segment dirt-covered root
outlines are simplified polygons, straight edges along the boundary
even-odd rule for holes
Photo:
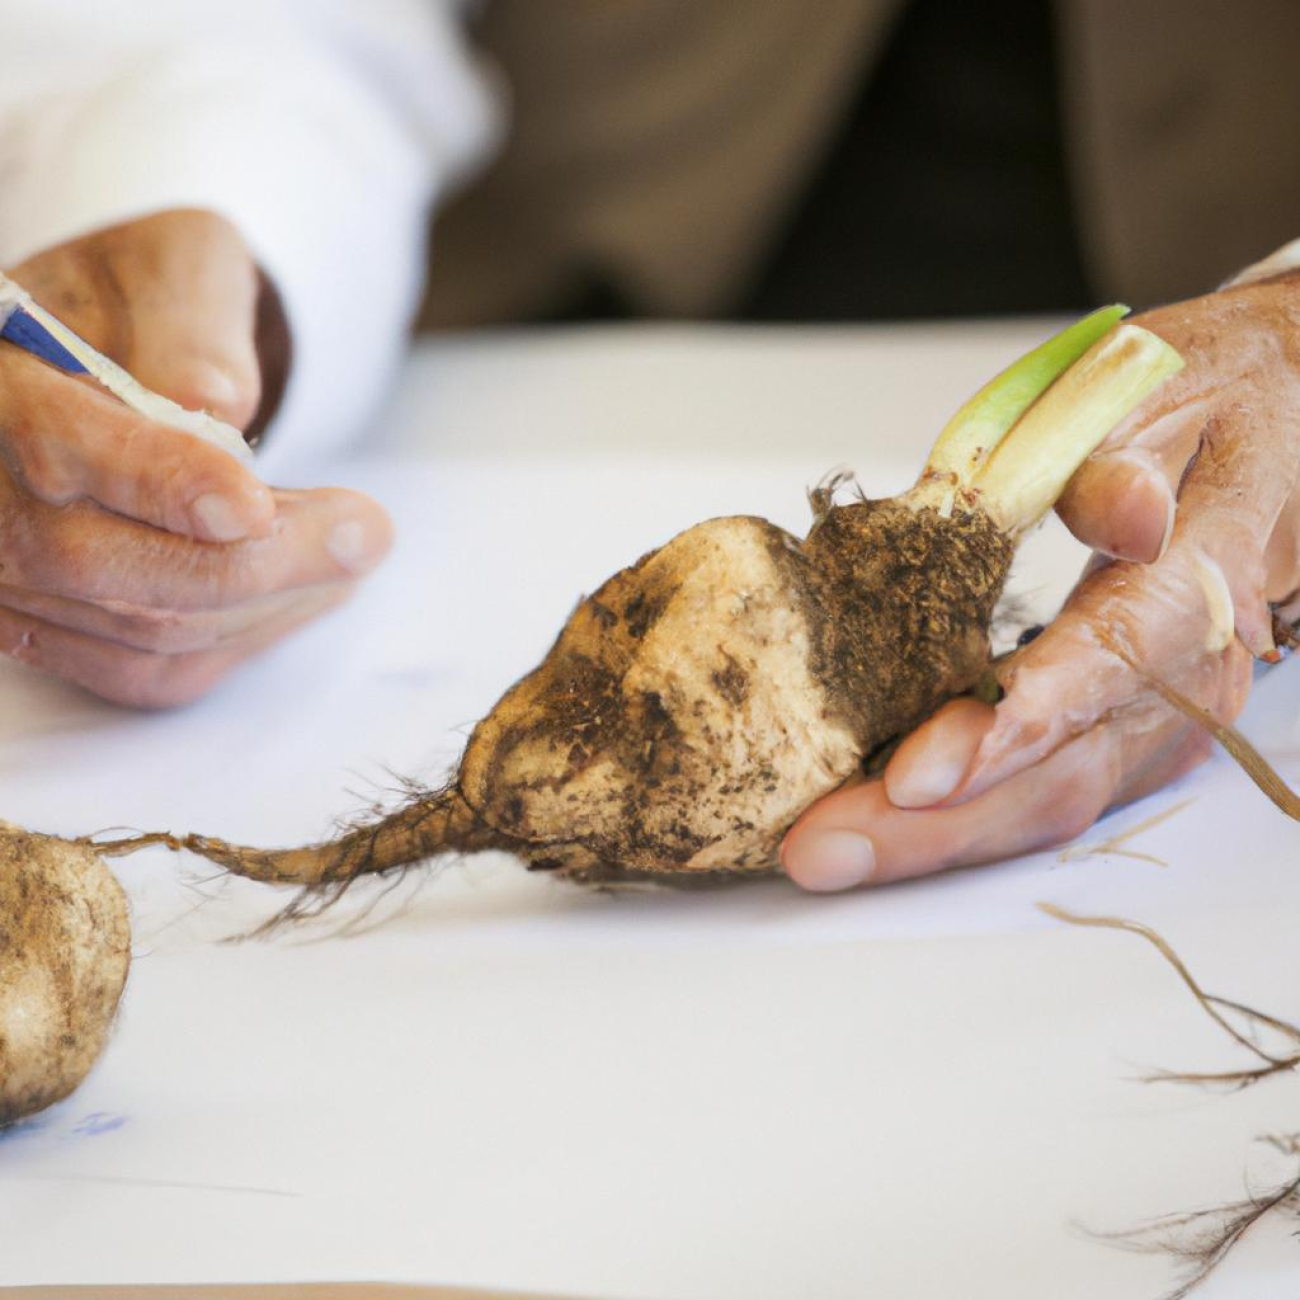
[[[742,516],[706,520],[616,574],[578,606],[542,663],[507,692],[471,735],[452,789],[324,844],[269,853],[199,836],[142,838],[122,845],[126,851],[156,841],[192,850],[239,874],[337,895],[356,875],[396,868],[442,853],[498,848],[514,852],[532,867],[591,882],[681,876],[707,880],[777,871],[780,842],[801,811],[857,773],[864,759],[917,726],[947,699],[975,686],[989,665],[988,627],[1018,539],[1050,508],[1070,475],[1123,415],[1182,363],[1168,344],[1140,329],[1112,327],[1126,309],[1114,306],[1072,326],[986,386],[945,430],[916,486],[900,497],[835,506],[830,488],[814,494],[815,525],[803,541],[761,518]]]
[[[88,1073],[103,1049],[126,981],[130,958],[130,936],[127,903],[121,887],[99,855],[86,845],[28,833],[0,821],[0,1127],[38,1111],[69,1095]]]
[[[238,875],[262,882],[317,888],[343,884],[359,876],[399,868],[436,855],[516,847],[483,824],[453,786],[442,791],[421,796],[390,815],[350,829],[333,840],[303,847],[267,850],[244,847],[199,834],[154,833],[97,845],[101,852],[114,856],[156,844],[194,853]]]
[[[866,501],[822,510],[804,542],[760,518],[728,517],[700,523],[622,571],[581,602],[542,664],[508,691],[473,732],[454,782],[442,792],[416,797],[398,813],[350,828],[332,841],[278,851],[247,848],[202,835],[151,835],[97,848],[125,853],[155,842],[194,852],[238,875],[337,895],[350,880],[450,853],[504,848],[538,869],[589,882],[686,875],[702,880],[772,873],[782,836],[804,807],[841,784],[878,745],[912,728],[950,696],[972,686],[988,663],[987,627],[1014,547],[981,512]]]
[[[879,744],[912,728],[948,697],[973,685],[988,662],[986,629],[1011,558],[1013,544],[979,512],[940,512],[887,500],[820,508],[815,528],[804,542],[759,517],[726,517],[696,525],[616,575],[579,605],[543,663],[508,692],[472,733],[458,776],[465,797],[533,866],[592,881],[646,873],[767,874],[776,869],[780,838],[804,808],[840,785]]]

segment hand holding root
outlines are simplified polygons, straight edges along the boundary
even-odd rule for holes
[[[789,875],[809,889],[832,889],[903,878],[1047,847],[1081,833],[1108,808],[1139,798],[1178,778],[1209,755],[1212,738],[1165,701],[1155,683],[1165,682],[1226,723],[1244,707],[1251,681],[1251,658],[1276,659],[1274,612],[1294,618],[1300,577],[1300,336],[1296,329],[1300,283],[1285,279],[1229,290],[1150,313],[1140,321],[1180,351],[1187,368],[1126,420],[1077,474],[1058,509],[1074,533],[1099,551],[1056,622],[1009,661],[1001,674],[1006,696],[995,709],[968,699],[949,703],[902,744],[881,778],[839,791],[806,812],[786,839],[782,858]]]
[[[894,499],[837,504],[818,492],[813,527],[802,541],[759,518],[707,520],[616,575],[579,605],[544,662],[512,688],[473,732],[455,778],[447,788],[322,844],[287,850],[246,849],[204,836],[153,837],[106,847],[118,852],[162,839],[255,879],[337,890],[358,874],[395,868],[444,852],[505,848],[534,866],[591,882],[644,876],[677,881],[769,873],[782,835],[799,812],[857,771],[864,755],[916,726],[946,699],[971,688],[987,670],[987,627],[1018,538],[1050,508],[1074,470],[1125,414],[1182,365],[1176,353],[1149,331],[1116,324],[1124,309],[1104,309],[1044,344],[977,394],[943,432],[916,487]]]

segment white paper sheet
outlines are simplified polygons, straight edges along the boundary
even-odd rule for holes
[[[119,1026],[100,1066],[76,1097],[0,1140],[0,1283],[393,1279],[647,1300],[877,1296],[1147,1300],[1175,1276],[1165,1260],[1126,1254],[1086,1234],[1243,1195],[1243,1178],[1276,1174],[1255,1136],[1300,1129],[1300,1087],[1289,1076],[1229,1098],[1132,1081],[1149,1067],[1226,1068],[1240,1062],[1157,957],[1134,937],[1067,929],[1034,910],[1038,900],[1145,920],[1167,934],[1211,990],[1300,1018],[1300,833],[1223,758],[1083,837],[1093,844],[1180,802],[1186,806],[1129,844],[1168,865],[1112,854],[1041,856],[870,893],[813,899],[777,881],[707,894],[592,894],[532,875],[497,854],[411,876],[386,898],[361,888],[326,920],[270,942],[221,943],[274,912],[284,896],[156,851],[117,864],[133,900],[136,958]],[[805,523],[804,489],[835,464],[853,464],[871,494],[903,486],[935,428],[989,373],[1046,332],[1027,325],[831,331],[612,331],[440,343],[420,352],[391,423],[354,462],[331,467],[272,466],[273,478],[346,482],[382,496],[400,526],[395,557],[354,603],[252,666],[207,701],[171,715],[134,715],[0,664],[0,816],[71,835],[116,826],[192,829],[268,845],[312,839],[407,776],[438,780],[468,726],[542,652],[579,593],[681,527],[713,513],[763,513],[794,529]],[[1300,1281],[1300,1247],[1276,1224],[1249,1239],[1205,1295],[1291,1300]],[[1244,724],[1285,775],[1300,782],[1300,677],[1287,665],[1261,680]],[[1051,528],[1033,540],[1015,582],[1047,613],[1073,575],[1075,544]]]

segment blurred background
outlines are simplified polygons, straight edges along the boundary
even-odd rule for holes
[[[487,0],[471,33],[504,90],[507,130],[495,159],[436,217],[424,327],[438,329],[535,322],[654,318],[744,321],[847,321],[1070,311],[1115,298],[1140,307],[1202,293],[1300,233],[1300,5],[1291,0]]]

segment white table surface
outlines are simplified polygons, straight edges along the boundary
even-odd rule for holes
[[[496,1286],[622,1300],[789,1300],[793,1297],[1149,1300],[1175,1277],[1168,1261],[1121,1252],[1086,1233],[1241,1196],[1245,1178],[1270,1175],[1255,1136],[1300,1129],[1300,1082],[1289,1076],[1232,1097],[1133,1082],[1146,1067],[1225,1068],[1241,1062],[1152,952],[1134,937],[1066,928],[1035,911],[1036,900],[1144,920],[1163,931],[1212,990],[1300,1017],[1300,828],[1280,816],[1222,756],[1177,786],[1109,819],[1087,844],[1188,799],[1191,803],[1132,842],[1167,866],[1107,853],[1061,862],[1055,853],[851,897],[806,897],[779,880],[708,894],[589,894],[489,855],[408,878],[352,936],[337,933],[378,897],[361,888],[327,920],[270,941],[221,944],[275,910],[284,896],[156,851],[117,864],[132,900],[136,958],[116,1032],[97,1070],[74,1098],[0,1139],[0,1283],[383,1279]],[[599,331],[440,342],[417,352],[393,414],[355,460],[327,467],[268,461],[278,481],[349,482],[383,498],[401,531],[394,558],[351,606],[282,646],[195,707],[165,715],[136,715],[0,664],[0,817],[66,835],[115,826],[192,829],[269,845],[313,838],[405,775],[437,779],[470,724],[540,654],[581,592],[687,524],[716,513],[757,512],[802,529],[806,488],[834,465],[853,465],[872,494],[902,487],[947,414],[996,368],[1043,335],[1045,323],[822,331]],[[1277,1224],[1260,1229],[1203,1295],[1295,1300],[1300,1244]],[[1244,724],[1285,775],[1300,779],[1300,671],[1287,665],[1262,679]],[[1076,565],[1076,547],[1052,527],[1032,539],[1015,585],[1048,611]]]

